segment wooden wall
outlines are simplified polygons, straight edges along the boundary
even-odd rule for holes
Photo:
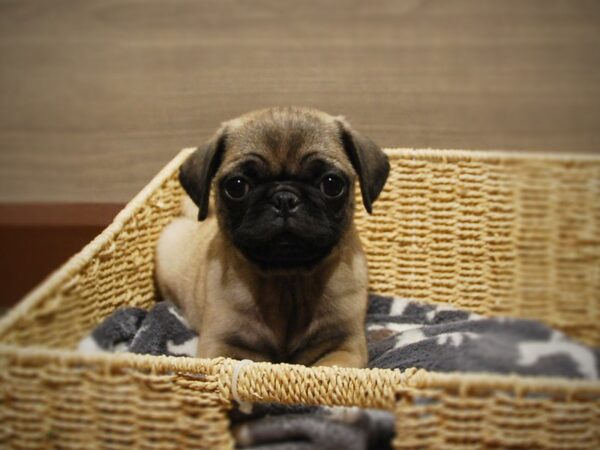
[[[105,215],[132,197],[181,147],[200,145],[222,121],[249,110],[272,105],[304,104],[346,116],[354,125],[383,146],[598,152],[600,145],[600,4],[595,0],[481,0],[329,1],[133,0],[0,0],[0,205],[0,267],[7,284],[1,297],[14,299],[82,245],[111,219]]]
[[[598,151],[600,144],[600,1],[564,0],[313,1],[145,0],[25,0],[0,2],[0,201],[36,201],[123,202],[132,197],[160,167],[182,147],[201,144],[222,121],[249,110],[270,105],[305,104],[345,115],[357,127],[383,146],[533,150]]]

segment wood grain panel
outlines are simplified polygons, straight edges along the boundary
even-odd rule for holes
[[[220,122],[254,108],[272,105],[305,104],[343,115],[381,145],[416,147],[596,151],[600,148],[600,2],[544,0],[346,1],[342,0],[287,2],[264,0],[250,2],[180,0],[176,1],[96,0],[0,0],[0,201],[42,201],[127,202],[180,148],[202,143]]]
[[[70,257],[79,251],[101,232],[124,206],[123,204],[0,204],[0,273],[2,277],[2,289],[0,293],[0,310],[15,303],[53,271],[57,269]]]
[[[103,227],[93,226],[65,226],[53,227],[21,226],[0,226],[0,245],[2,249],[2,255],[0,259],[0,273],[2,273],[2,290],[0,294],[0,314],[3,309],[14,304],[72,256],[79,251],[97,235],[102,231]]]

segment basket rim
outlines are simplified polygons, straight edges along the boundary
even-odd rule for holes
[[[298,403],[299,398],[306,404],[328,404],[369,407],[392,407],[396,395],[402,392],[432,390],[457,392],[462,395],[506,392],[520,397],[530,394],[541,394],[552,395],[568,399],[575,397],[587,397],[600,398],[600,381],[551,377],[542,377],[506,374],[467,372],[442,373],[413,368],[403,370],[395,369],[324,367],[308,367],[300,365],[251,362],[237,377],[237,389],[240,400],[252,402]],[[205,375],[218,378],[222,400],[229,404],[234,398],[232,394],[232,372],[240,361],[227,358],[206,359],[160,355],[156,356],[125,353],[109,353],[85,354],[72,350],[47,349],[39,346],[23,347],[10,344],[0,344],[0,357],[14,359],[19,366],[39,367],[48,364],[59,364],[66,367],[81,370],[90,366],[98,366],[104,370],[119,369],[130,371],[149,372],[155,375]],[[350,392],[340,393],[340,387],[348,387]],[[323,389],[327,385],[335,387],[335,392],[331,389]],[[289,380],[285,384],[280,380]]]
[[[600,163],[600,154],[592,153],[560,151],[539,152],[519,150],[502,150],[496,149],[488,150],[466,149],[422,148],[396,147],[388,147],[383,150],[391,156],[434,160],[449,162],[463,160],[482,160],[492,162],[521,162],[529,160],[537,162],[541,161],[563,163],[567,162],[578,163],[590,163],[588,162]]]

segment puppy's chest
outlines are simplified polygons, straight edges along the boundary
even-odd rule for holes
[[[262,297],[258,297],[256,303],[256,319],[260,322],[260,326],[256,328],[257,333],[254,338],[259,344],[257,350],[264,352],[266,359],[276,362],[310,363],[314,353],[319,353],[319,343],[316,339],[323,327],[324,322],[320,316],[322,312],[322,294],[304,285],[299,288],[291,284],[287,284],[281,289],[273,288],[264,290]]]
[[[299,338],[307,329],[314,320],[315,313],[320,300],[314,297],[315,293],[310,293],[308,289],[303,291],[292,286],[284,286],[283,289],[264,289],[261,296],[260,294],[256,300],[257,312],[264,325],[272,332],[274,338],[280,347],[284,348],[292,341]]]

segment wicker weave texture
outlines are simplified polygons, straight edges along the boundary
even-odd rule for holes
[[[120,358],[98,358],[62,357],[55,353],[23,352],[17,356],[14,352],[0,351],[0,382],[2,389],[0,408],[0,448],[45,450],[51,448],[80,449],[163,449],[167,450],[233,448],[233,441],[228,429],[227,406],[222,397],[218,377],[218,362],[196,363],[191,366],[180,360],[175,368],[166,360],[154,357]]]
[[[541,320],[597,346],[600,342],[600,158],[390,149],[391,177],[371,217],[358,209],[357,222],[368,254],[372,290],[437,302],[450,302],[486,315],[507,314]],[[183,151],[122,211],[111,226],[17,306],[0,323],[0,448],[79,448],[110,449],[233,448],[226,414],[232,404],[232,374],[236,361],[118,355],[87,357],[69,351],[93,326],[121,305],[149,306],[157,297],[152,277],[154,244],[161,230],[178,211],[182,191],[176,179],[176,170],[191,150]],[[243,400],[378,407],[395,411],[397,434],[394,444],[397,449],[577,448],[600,449],[600,384],[503,376],[445,375],[412,370],[404,371],[306,368],[300,366],[251,364],[239,376],[237,390]]]
[[[400,394],[396,406],[396,437],[393,444],[397,450],[446,449],[505,449],[509,448],[528,449],[597,449],[600,442],[598,434],[600,402],[591,400],[562,400],[519,397],[511,393],[499,392],[479,396],[454,394],[437,391],[405,391]]]
[[[372,216],[367,216],[362,208],[357,208],[357,223],[368,254],[372,290],[435,302],[447,302],[488,315],[506,314],[541,320],[589,343],[600,345],[600,158],[590,157],[571,158],[451,151],[390,150],[391,175]],[[147,306],[156,298],[152,279],[154,243],[163,226],[177,213],[182,191],[176,179],[176,169],[189,151],[179,155],[127,209],[110,237],[101,236],[77,257],[80,263],[60,272],[60,280],[50,288],[36,293],[35,307],[29,309],[0,338],[6,342],[54,347],[71,347],[96,323],[118,307],[125,305]]]
[[[389,181],[375,208],[375,214],[369,217],[360,209],[356,216],[368,253],[370,266],[371,288],[375,291],[436,302],[446,302],[487,315],[510,315],[541,320],[591,344],[600,345],[600,158],[566,158],[531,155],[490,154],[473,152],[391,150],[392,169]]]
[[[0,349],[0,376],[3,393],[0,405],[0,447],[13,449],[80,448],[103,449],[230,449],[234,446],[226,413],[232,406],[232,373],[239,362],[222,358],[213,360],[133,355],[85,356],[72,352],[26,349],[17,353],[6,348]],[[394,410],[396,417],[395,449],[486,449],[509,448],[545,449],[597,449],[600,444],[600,384],[564,380],[465,374],[438,374],[412,369],[404,371],[314,368],[281,364],[256,363],[241,369],[237,383],[238,396],[245,401],[340,405],[356,405]]]
[[[396,437],[393,444],[395,449],[502,449],[511,448],[534,449],[600,449],[600,383],[538,378],[469,374],[439,374],[413,369],[403,371],[314,368],[258,363],[252,365],[239,379],[238,390],[243,400],[310,404],[359,405],[373,408],[394,409],[396,420]],[[234,363],[226,360],[224,364],[225,373],[229,373]]]

